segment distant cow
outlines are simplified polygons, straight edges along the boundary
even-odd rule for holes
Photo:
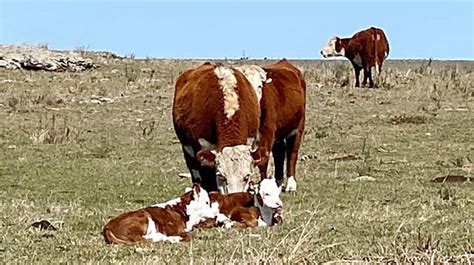
[[[321,50],[321,55],[325,58],[335,56],[344,56],[350,60],[355,72],[356,81],[355,86],[360,87],[359,75],[362,68],[364,72],[363,86],[367,85],[367,78],[369,81],[369,87],[374,88],[374,83],[372,79],[372,74],[371,67],[374,67],[378,78],[379,77],[383,62],[387,57],[389,53],[389,44],[385,34],[382,29],[371,27],[371,28],[358,32],[351,37],[353,38],[343,38],[335,37],[331,38],[327,46]]]
[[[260,137],[257,150],[252,155],[260,171],[262,178],[267,178],[267,171],[270,153],[272,151],[275,167],[275,176],[278,186],[282,186],[283,181],[285,156],[287,161],[287,170],[286,171],[288,179],[286,191],[296,191],[296,181],[295,177],[298,154],[301,143],[304,130],[305,118],[306,84],[303,76],[300,71],[287,60],[284,59],[274,64],[265,66],[261,68],[256,66],[244,66],[238,67],[246,76],[252,83],[257,92],[261,90],[262,96],[260,103],[261,113],[259,133]],[[257,81],[259,75],[260,77],[260,82]]]
[[[215,212],[211,208],[208,193],[196,183],[191,190],[186,192],[181,196],[166,203],[154,205],[149,207],[134,211],[124,213],[110,220],[103,229],[102,234],[106,242],[110,244],[125,244],[130,245],[145,242],[150,242],[165,241],[173,243],[190,240],[192,228],[199,223],[215,216]]]
[[[243,191],[245,184],[244,178],[251,174],[253,167],[253,163],[251,155],[251,145],[258,132],[260,112],[257,97],[250,83],[241,72],[221,64],[205,63],[197,68],[188,70],[181,74],[176,82],[173,106],[173,121],[176,134],[182,145],[185,161],[191,175],[193,183],[201,183],[202,187],[208,191],[220,191],[224,193]]]

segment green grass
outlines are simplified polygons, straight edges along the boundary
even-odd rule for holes
[[[263,262],[278,263],[337,261],[342,260],[396,262],[464,260],[474,252],[474,187],[472,183],[456,184],[431,183],[430,179],[447,174],[459,174],[472,177],[474,153],[473,62],[434,62],[430,65],[420,61],[389,61],[384,68],[383,87],[375,90],[340,87],[340,80],[347,77],[353,84],[353,74],[348,62],[295,61],[304,73],[308,82],[306,132],[300,155],[310,157],[299,162],[297,170],[298,194],[282,194],[285,222],[279,227],[234,230],[216,229],[193,231],[193,242],[178,244],[159,243],[130,247],[105,245],[100,233],[107,220],[120,213],[164,201],[177,196],[191,183],[189,179],[179,179],[176,174],[186,171],[180,147],[172,128],[171,111],[174,81],[181,71],[199,63],[195,61],[139,60],[96,58],[103,66],[93,72],[73,73],[55,73],[0,70],[0,262],[69,262],[94,263],[98,262],[221,263]],[[49,232],[28,229],[29,224],[46,218],[60,229]],[[90,103],[92,95],[114,99],[112,103]],[[332,159],[343,155],[357,155],[362,159],[338,162]],[[376,179],[371,182],[357,182],[352,179],[366,175]]]

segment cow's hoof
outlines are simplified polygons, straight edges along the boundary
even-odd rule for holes
[[[285,192],[296,192],[297,186],[297,184],[295,179],[292,175],[290,178],[289,176],[286,187]]]

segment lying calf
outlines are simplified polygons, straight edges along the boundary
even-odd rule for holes
[[[210,218],[196,225],[195,228],[207,228],[218,225],[223,225],[228,228],[231,227],[245,227],[268,226],[282,224],[281,212],[282,202],[279,196],[281,190],[277,185],[274,179],[264,179],[257,185],[250,185],[249,192],[241,192],[224,195],[217,192],[212,192],[209,194],[211,202],[211,207],[215,210],[216,218]]]
[[[209,218],[216,217],[215,212],[210,209],[210,201],[208,193],[197,184],[194,184],[192,190],[186,192],[180,197],[169,201],[169,202],[155,205],[135,211],[124,213],[109,221],[104,228],[102,233],[107,243],[114,244],[133,244],[143,242],[151,242],[164,241],[173,242],[186,241],[190,240],[193,226]]]

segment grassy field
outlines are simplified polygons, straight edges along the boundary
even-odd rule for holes
[[[348,61],[293,61],[304,73],[308,84],[306,129],[297,170],[298,194],[283,194],[285,224],[277,227],[234,230],[214,229],[193,231],[193,242],[178,244],[159,243],[129,247],[105,245],[100,233],[106,221],[122,212],[146,206],[178,196],[192,181],[178,178],[178,173],[186,170],[180,147],[172,128],[171,111],[174,81],[181,71],[202,62],[194,61],[110,59],[96,57],[101,67],[91,72],[59,73],[0,70],[0,263],[21,262],[142,263],[312,263],[326,261],[379,261],[383,262],[444,261],[472,261],[474,253],[474,183],[431,183],[432,178],[449,174],[472,176],[474,153],[474,62],[387,61],[379,89],[353,88],[353,73]],[[57,227],[58,231],[40,231],[27,228],[32,222],[47,219]],[[370,176],[374,181],[356,181],[358,176]],[[254,61],[249,63],[265,64],[270,62]]]

